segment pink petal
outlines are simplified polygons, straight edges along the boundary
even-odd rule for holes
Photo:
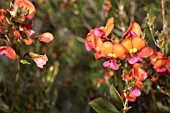
[[[105,35],[105,32],[102,30],[98,28],[95,28],[94,31],[94,35],[98,37],[101,37]]]
[[[135,102],[136,100],[136,98],[128,98],[128,101],[131,102]]]
[[[103,67],[110,67],[110,60],[106,61],[103,63]]]
[[[157,68],[156,71],[159,72],[164,72],[168,69],[164,68]]]
[[[143,62],[143,59],[141,58],[142,57],[136,56],[138,60],[138,61]]]
[[[130,93],[136,96],[137,97],[141,95],[141,91],[139,90],[137,86],[135,86]]]
[[[169,73],[170,75],[170,68],[167,68],[167,70]]]
[[[138,36],[132,31],[130,31],[130,35],[133,37],[134,37]]]
[[[128,62],[131,64],[136,64],[134,63],[138,62],[138,58],[134,56],[132,56],[132,57]]]
[[[116,63],[116,59],[113,59],[111,63],[110,62],[110,67],[114,70],[118,70],[119,68],[118,64]]]
[[[86,50],[89,51],[93,49],[93,47],[86,42],[85,45]]]

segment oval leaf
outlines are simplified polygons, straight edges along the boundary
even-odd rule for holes
[[[116,106],[120,109],[122,109],[124,104],[123,100],[119,93],[118,92],[114,87],[115,86],[111,85],[110,90],[110,95],[112,98]]]
[[[98,98],[93,100],[88,104],[97,112],[100,113],[121,113],[114,105],[107,100],[102,98]]]

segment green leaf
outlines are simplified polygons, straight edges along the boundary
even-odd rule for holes
[[[93,100],[88,104],[97,112],[100,113],[121,113],[114,105],[107,100],[102,98],[98,98]]]
[[[29,62],[25,60],[24,60],[19,61],[23,64],[31,64]]]
[[[120,109],[122,109],[124,104],[123,100],[119,93],[118,92],[114,87],[115,86],[111,85],[110,90],[110,95],[112,98],[116,106]]]

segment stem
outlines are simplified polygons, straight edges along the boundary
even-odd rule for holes
[[[152,97],[154,104],[155,107],[157,111],[157,113],[160,113],[159,110],[157,103],[156,98],[154,94],[154,92],[155,91],[151,90]]]
[[[166,33],[166,24],[165,13],[164,2],[165,4],[164,0],[162,0],[161,4],[162,6],[162,19],[163,29],[163,33],[167,34]]]
[[[8,36],[9,35],[5,35],[6,38],[9,44],[11,45],[11,42]]]
[[[162,21],[163,27],[162,25],[163,32],[164,42],[166,40],[167,34],[168,34],[166,29],[167,27],[167,22],[165,16],[165,10],[164,6],[165,2],[164,0],[161,1],[162,11]],[[165,47],[166,43],[164,46],[164,54],[166,51],[166,45]]]
[[[126,111],[128,104],[128,97],[127,99],[126,97],[125,102],[123,110],[123,113],[126,113]]]
[[[16,85],[15,83],[15,94],[14,98],[11,109],[10,108],[10,113],[13,113],[16,103],[18,93],[17,88],[18,90],[18,82],[20,74],[20,62],[21,58],[18,54],[17,61],[17,71],[15,81]]]
[[[154,33],[153,32],[153,28],[152,30],[151,26],[149,26],[149,29],[153,40],[155,45],[155,50],[157,50],[157,43],[155,39]]]
[[[118,88],[118,80],[116,71],[114,71],[114,77],[115,87]]]

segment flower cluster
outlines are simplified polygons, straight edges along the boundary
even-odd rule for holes
[[[139,87],[144,87],[143,81],[147,79],[148,77],[147,68],[148,68],[146,64],[153,65],[153,68],[157,74],[162,73],[169,73],[170,75],[170,57],[165,57],[163,53],[154,51],[151,47],[149,47],[143,37],[141,37],[142,32],[140,27],[138,23],[134,22],[132,22],[126,32],[125,32],[120,40],[113,34],[111,33],[114,27],[114,18],[112,17],[107,20],[106,26],[103,26],[93,29],[87,34],[86,39],[85,47],[87,51],[94,50],[94,53],[95,59],[99,59],[104,58],[109,59],[103,63],[103,66],[106,67],[110,68],[114,70],[117,70],[121,68],[120,66],[121,64],[123,68],[123,63],[126,63],[127,65],[128,66],[123,69],[127,68],[126,71],[124,69],[122,73],[122,78],[125,82],[125,88],[122,92],[122,96],[124,99],[128,99],[130,102],[134,102],[136,99],[136,97],[140,96],[141,92],[140,93]]]
[[[48,60],[47,56],[46,55],[42,55],[36,54],[28,50],[23,54],[22,55],[20,51],[23,46],[27,46],[27,48],[33,44],[33,43],[38,42],[50,43],[54,38],[52,34],[48,32],[44,33],[33,38],[32,38],[35,31],[31,28],[33,25],[34,24],[33,19],[35,15],[36,11],[36,10],[33,4],[30,0],[14,0],[14,2],[10,4],[10,8],[8,9],[0,9],[0,51],[0,55],[5,55],[9,58],[13,60],[15,60],[19,57],[21,58],[20,61],[22,63],[28,63],[25,59],[26,56],[28,56],[33,59],[39,68],[43,68],[43,67],[46,63]]]

